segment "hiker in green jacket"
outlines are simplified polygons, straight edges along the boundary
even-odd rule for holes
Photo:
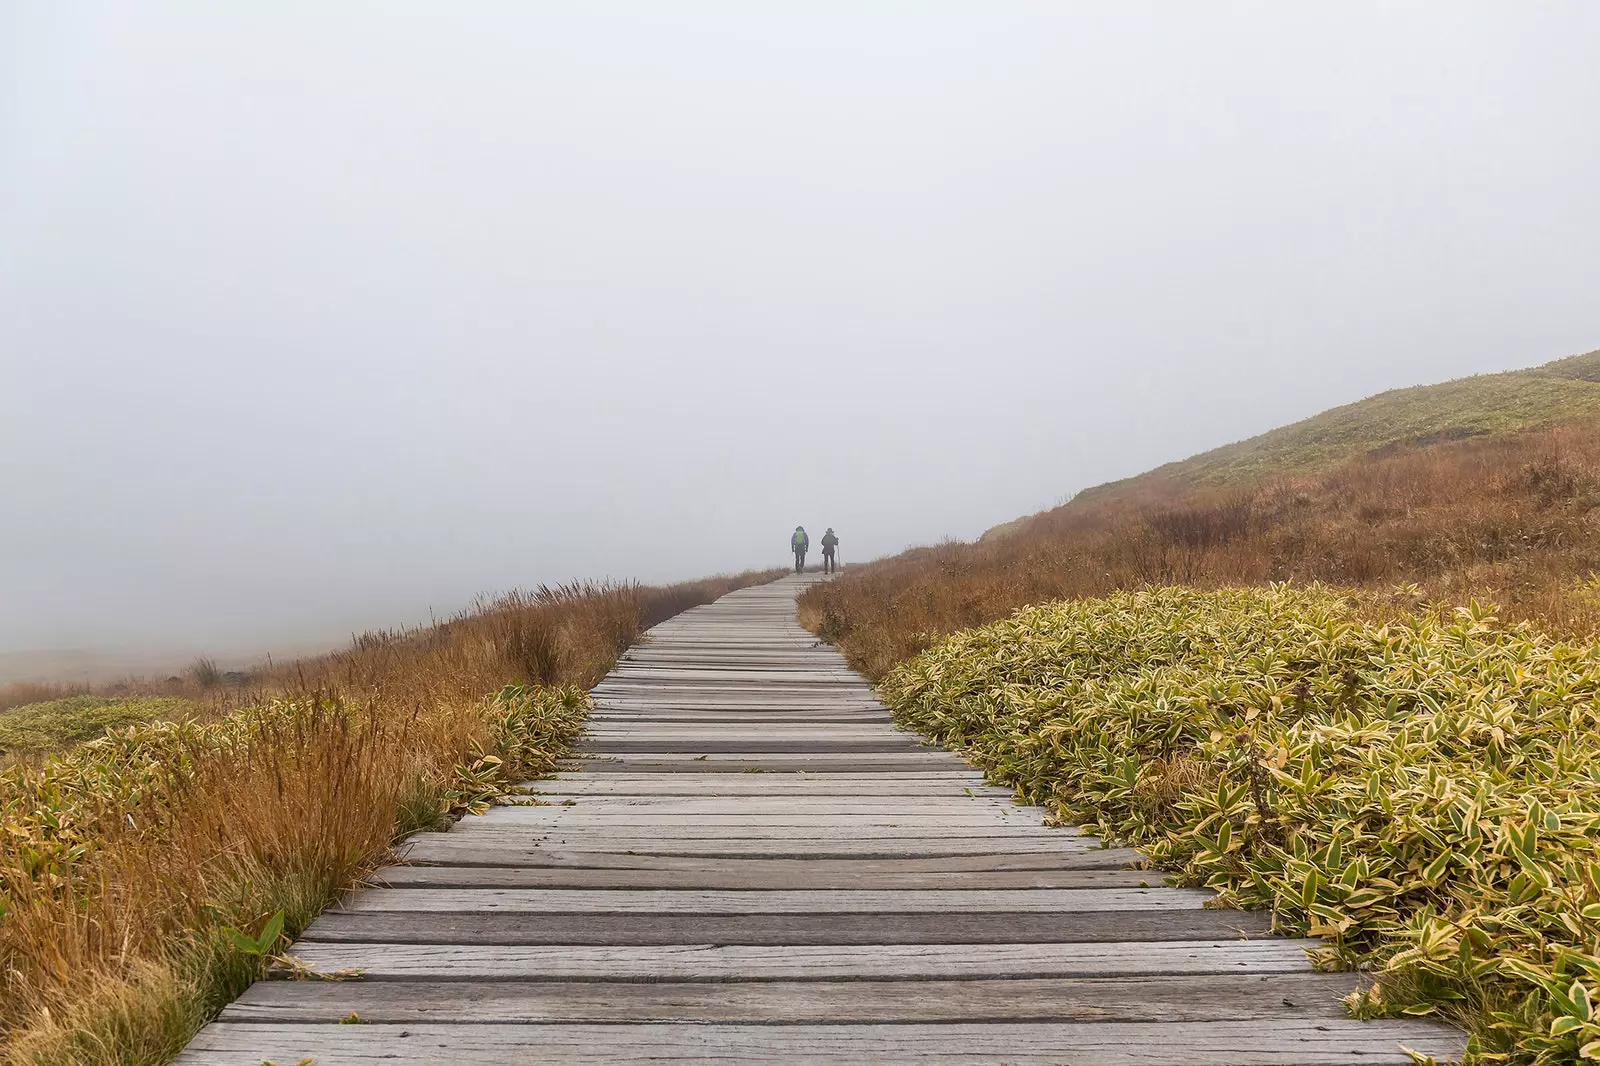
[[[829,526],[821,539],[821,543],[824,562],[824,573],[834,573],[837,569],[835,559],[837,546],[840,540]]]
[[[809,538],[803,526],[797,526],[791,538],[791,545],[795,558],[795,573],[801,573],[804,569],[805,557],[809,544]]]

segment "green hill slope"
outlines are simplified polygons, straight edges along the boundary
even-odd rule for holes
[[[1228,486],[1274,475],[1318,472],[1355,457],[1451,440],[1501,435],[1600,414],[1600,350],[1524,370],[1469,377],[1439,384],[1392,390],[1235,443],[1133,477],[1083,490],[1075,500],[1123,496],[1138,499],[1173,496],[1191,488]],[[990,532],[1001,533],[1020,523],[1008,523]]]

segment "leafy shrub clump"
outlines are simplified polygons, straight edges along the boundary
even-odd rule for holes
[[[142,696],[129,698],[79,695],[0,710],[0,758],[34,756],[55,752],[104,735],[108,730],[157,720],[183,717],[197,709],[195,704],[182,698]]]
[[[1145,847],[1153,863],[1220,892],[1227,905],[1271,909],[1282,931],[1326,937],[1321,963],[1374,969],[1380,983],[1352,1007],[1360,1012],[1442,1013],[1470,1029],[1469,1060],[1545,1063],[1600,1057],[1600,883],[1600,646],[1562,642],[1525,626],[1501,626],[1488,605],[1395,611],[1380,623],[1328,588],[1277,586],[1204,591],[1169,586],[1025,608],[1004,621],[957,634],[889,672],[880,688],[902,722],[970,755],[1026,798],[1111,839]]]

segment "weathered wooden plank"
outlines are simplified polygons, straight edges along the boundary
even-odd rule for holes
[[[650,665],[626,663],[595,688],[604,693],[665,688],[738,687],[766,691],[820,687],[865,693],[871,688],[858,679],[848,678],[839,671],[810,665],[795,664],[786,669],[728,667],[724,669],[710,670],[696,664],[667,662],[663,660]]]
[[[656,725],[668,727],[714,727],[718,726],[755,727],[765,724],[812,727],[860,727],[869,725],[881,730],[887,726],[881,711],[875,708],[864,708],[856,713],[833,709],[810,711],[788,709],[711,710],[697,709],[666,710],[658,707],[648,711],[603,710],[592,713],[588,720],[588,729],[625,728],[634,725]]]
[[[868,829],[939,829],[976,835],[991,831],[1001,835],[1016,831],[1048,832],[1050,828],[1037,821],[1030,823],[997,810],[970,809],[962,813],[928,814],[911,811],[883,812],[784,813],[779,811],[757,812],[725,812],[655,813],[645,810],[618,812],[592,810],[582,806],[502,804],[483,814],[484,825],[522,827],[541,831],[551,829],[594,831],[598,833],[638,831],[674,835],[708,836],[723,831],[782,833],[791,829],[836,831],[849,834]]]
[[[592,691],[605,696],[636,697],[662,691],[681,697],[708,693],[714,695],[738,694],[758,698],[769,697],[775,692],[816,699],[829,694],[842,694],[859,701],[875,699],[875,693],[863,680],[848,681],[819,674],[807,664],[794,664],[788,669],[750,669],[751,674],[760,673],[761,677],[740,677],[735,671],[707,673],[702,676],[690,676],[692,665],[681,670],[664,663],[653,664],[658,676],[650,677],[635,676],[629,671],[605,680]]]
[[[902,825],[877,816],[831,823],[777,818],[728,823],[636,825],[575,818],[570,828],[565,822],[530,818],[525,820],[497,816],[539,811],[543,808],[495,807],[469,824],[458,825],[453,831],[463,836],[510,835],[531,842],[557,842],[576,845],[641,841],[653,844],[681,841],[753,841],[777,846],[801,842],[826,843],[839,841],[862,844],[874,841],[974,841],[994,851],[1014,845],[1081,847],[1086,839],[1069,830],[1019,825],[959,824],[947,827],[906,817]]]
[[[869,772],[905,769],[944,769],[959,764],[949,755],[931,752],[907,752],[874,754],[740,753],[724,752],[687,753],[619,754],[576,756],[570,760],[570,768],[600,771],[615,769],[639,772],[695,773],[708,771],[722,773],[731,770],[745,772]]]
[[[566,777],[528,783],[532,791],[570,795],[670,795],[676,792],[686,798],[709,798],[738,795],[777,800],[806,795],[881,802],[900,800],[910,803],[937,800],[987,799],[1010,800],[1014,793],[1000,785],[987,784],[975,776],[954,776],[944,781],[909,779],[901,781],[901,775],[892,771],[875,774],[875,782],[834,781],[828,772],[767,775],[768,780],[751,780],[746,771],[725,769],[719,771],[701,771],[690,776],[652,771],[625,775],[596,769],[587,778],[569,773]]]
[[[919,754],[927,749],[923,742],[906,737],[886,736],[878,739],[786,738],[731,737],[723,740],[709,734],[701,738],[675,737],[659,740],[606,738],[583,738],[573,748],[574,758],[616,754],[641,755],[662,755],[685,754],[696,756],[710,753],[728,755],[752,755],[764,759],[783,754],[794,754],[812,758],[830,755],[851,756],[906,753]]]
[[[603,772],[586,779],[572,776],[528,783],[511,792],[516,795],[550,795],[628,799],[761,799],[777,801],[809,797],[879,804],[903,800],[909,804],[940,800],[980,799],[1011,802],[1011,791],[970,778],[958,778],[953,781],[908,781],[902,785],[891,772],[872,783],[857,784],[827,779],[822,773],[764,773],[760,775],[697,773],[682,776],[677,773],[645,773],[612,780]]]
[[[1346,1019],[1286,1018],[1267,1023],[1257,1019],[1164,1024],[1103,1022],[1030,1022],[825,1025],[659,1024],[483,1025],[436,1023],[345,1025],[226,1023],[209,1026],[176,1061],[177,1066],[258,1066],[264,1058],[293,1062],[308,1056],[320,1066],[379,1063],[389,1066],[506,1066],[535,1059],[543,1064],[659,1062],[663,1058],[752,1063],[1005,1063],[1011,1066],[1329,1066],[1405,1066],[1411,1062],[1402,1043],[1446,1059],[1459,1054],[1463,1041],[1440,1026],[1416,1020],[1375,1025]]]
[[[921,739],[881,729],[860,729],[849,726],[810,725],[801,729],[784,730],[752,724],[718,723],[698,726],[652,729],[644,728],[619,730],[606,728],[588,731],[581,740],[591,746],[628,743],[678,746],[661,748],[664,753],[681,752],[700,753],[718,749],[705,747],[710,744],[735,753],[758,754],[852,751],[844,745],[889,745],[882,750],[894,752],[906,751],[934,753]],[[818,748],[796,747],[809,743],[822,745]]]
[[[686,944],[663,947],[518,946],[300,942],[295,953],[317,970],[329,972],[358,968],[366,979],[589,980],[631,980],[908,979],[1002,977],[1028,978],[1231,973],[1295,973],[1307,970],[1306,952],[1317,942],[1292,939],[1080,943],[773,946]]]
[[[661,685],[649,690],[642,688],[630,691],[600,690],[593,695],[596,703],[603,707],[629,707],[647,710],[679,706],[744,707],[772,707],[787,710],[836,709],[877,709],[888,718],[888,713],[870,690],[812,686],[812,690],[779,693],[761,686],[695,686]]]
[[[789,816],[820,817],[831,816],[893,820],[896,816],[935,817],[943,813],[955,817],[983,816],[990,825],[1016,825],[1042,829],[1049,825],[1038,808],[1022,808],[997,797],[917,797],[911,798],[790,795],[781,797],[761,796],[710,796],[572,795],[548,793],[504,796],[496,804],[547,815],[544,821],[580,818],[620,821],[633,817],[673,817],[681,821],[704,817],[755,819]]]
[[[669,783],[692,788],[715,788],[720,784],[760,784],[764,787],[775,787],[829,784],[866,787],[885,782],[906,786],[928,785],[958,789],[974,787],[1004,788],[987,782],[981,772],[945,754],[938,766],[926,768],[916,767],[892,771],[830,771],[800,772],[768,782],[754,782],[741,771],[727,768],[704,772],[693,778],[683,778],[655,771],[631,771],[624,768],[605,768],[561,769],[529,784],[573,782],[620,785]]]
[[[731,868],[763,871],[763,876],[788,871],[797,878],[803,868],[815,868],[825,865],[831,870],[895,871],[904,872],[960,870],[1057,870],[1124,866],[1138,857],[1129,850],[1086,847],[1077,849],[1018,852],[989,852],[972,855],[890,856],[825,858],[813,855],[796,858],[776,856],[731,858],[552,849],[521,842],[478,838],[460,834],[429,834],[414,835],[400,850],[406,862],[491,867],[700,870]]]
[[[806,742],[824,740],[839,743],[847,741],[902,741],[914,744],[920,749],[928,746],[922,738],[878,726],[866,726],[844,723],[739,723],[725,722],[677,724],[651,722],[630,724],[620,727],[603,724],[592,724],[585,730],[584,737],[591,741],[634,740],[656,742],[681,741],[688,747],[710,739],[726,743],[745,743],[750,751],[770,750],[763,746],[778,740]]]
[[[1011,796],[1011,790],[986,783],[980,773],[960,766],[941,772],[798,773],[757,777],[736,771],[703,771],[691,777],[656,772],[634,773],[615,771],[562,772],[548,778],[525,782],[519,787],[560,792],[608,792],[648,794],[685,793],[696,795],[786,795],[797,792],[833,795],[925,795],[964,796],[968,790],[980,795]]]
[[[594,697],[596,712],[601,722],[611,719],[655,721],[658,717],[690,716],[692,720],[711,721],[720,718],[733,721],[771,715],[805,721],[841,716],[858,723],[870,723],[886,727],[895,726],[888,712],[875,703],[863,699],[819,694],[809,697],[772,693],[727,692],[683,692],[630,696],[598,694]]]
[[[1044,857],[1069,855],[1093,849],[1093,845],[1070,842],[925,837],[854,840],[847,838],[808,839],[740,838],[678,838],[665,841],[647,837],[596,839],[584,833],[532,843],[516,832],[485,831],[458,834],[473,837],[479,847],[522,847],[540,852],[549,865],[598,865],[600,861],[592,856],[621,854],[739,859],[745,858],[846,859],[896,859],[1035,854]]]
[[[1346,1019],[1340,999],[1362,984],[1354,974],[1296,974],[1043,980],[764,982],[725,984],[666,983],[300,982],[259,982],[221,1015],[226,1022],[337,1022],[353,1013],[369,1023],[472,1022],[483,1024],[602,1022],[817,1023],[1007,1021],[1191,1022],[1230,1019]]]
[[[391,866],[378,870],[367,879],[375,886],[395,888],[524,888],[803,889],[901,889],[1069,889],[1162,886],[1164,874],[1148,870],[1108,868],[1002,871],[895,872],[878,869],[844,873],[829,868],[837,864],[821,860],[796,864],[800,869],[764,870],[741,869],[746,863],[724,861],[692,871],[450,866]]]
[[[688,671],[697,676],[705,674],[730,674],[759,680],[764,674],[753,672],[739,660],[720,657],[701,657],[704,661],[696,662],[684,656],[685,649],[657,642],[653,647],[633,650],[618,661],[604,681],[637,676],[650,676],[664,672]],[[794,664],[796,669],[843,682],[861,685],[864,679],[830,656],[826,648],[784,650],[756,650],[745,654],[750,657],[775,660]]]
[[[596,713],[603,716],[635,716],[648,718],[655,714],[673,715],[682,713],[703,716],[731,715],[736,717],[766,714],[792,715],[796,717],[837,714],[862,716],[869,712],[879,721],[886,721],[888,712],[876,701],[850,697],[784,698],[780,700],[755,699],[746,695],[712,697],[676,696],[669,694],[646,698],[607,696],[595,697]]]
[[[895,816],[937,817],[942,816],[960,817],[980,814],[1006,824],[1043,825],[1043,813],[1037,808],[1020,807],[1000,797],[851,797],[796,795],[782,796],[585,796],[547,793],[503,798],[500,805],[532,807],[553,817],[568,818],[575,815],[592,818],[671,817],[678,819],[701,817],[734,817],[751,818],[787,815],[891,818]]]
[[[343,910],[462,913],[492,911],[538,914],[559,913],[675,913],[696,914],[1037,912],[1063,915],[1096,911],[1198,909],[1214,895],[1206,890],[1165,888],[1020,889],[1000,890],[935,889],[897,890],[764,890],[488,888],[438,888],[370,888],[352,893],[342,904]]]
[[[482,830],[460,833],[486,846],[498,844],[539,847],[553,854],[624,854],[742,858],[879,859],[958,856],[1038,854],[1045,855],[1078,853],[1093,845],[1054,841],[926,836],[887,836],[861,840],[842,836],[781,839],[769,836],[736,837],[732,836],[654,838],[647,836],[599,836],[581,832],[568,835],[553,834],[532,842],[514,830]]]
[[[1065,943],[1244,939],[1269,935],[1270,919],[1265,913],[1201,909],[1186,911],[1088,912],[1067,916],[1037,913],[700,915],[668,914],[542,914],[535,921],[520,913],[325,912],[303,933],[303,940],[422,944],[570,945],[650,945],[723,944],[768,945]]]

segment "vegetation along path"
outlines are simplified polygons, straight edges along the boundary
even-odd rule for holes
[[[794,594],[814,577],[800,576],[733,593],[661,624],[602,682],[579,764],[505,805],[413,841],[407,858],[314,923],[292,950],[317,973],[360,972],[355,980],[260,981],[200,1034],[178,1061],[189,1066],[280,1064],[602,1062],[682,1060],[817,1062],[981,1062],[1075,1064],[1405,1064],[1404,1045],[1445,1058],[1461,1053],[1456,1032],[1426,1021],[1351,1021],[1339,1003],[1356,978],[1310,971],[1303,941],[1270,937],[1266,915],[1205,908],[1207,892],[1161,886],[1158,874],[1131,868],[1138,855],[1044,822],[955,758],[896,728],[868,685],[794,622]]]

